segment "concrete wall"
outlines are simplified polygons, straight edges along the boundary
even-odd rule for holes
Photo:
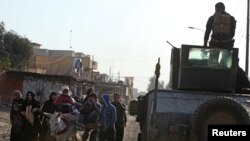
[[[24,80],[23,89],[25,95],[28,91],[30,91],[34,92],[36,95],[36,100],[40,101],[42,103],[47,100],[48,100],[50,93],[53,92],[61,93],[63,85],[64,86],[68,86],[68,85],[64,83],[54,82],[43,80]],[[74,95],[76,95],[76,87],[78,86],[71,85],[70,88],[71,93]],[[24,97],[25,99],[26,95]]]

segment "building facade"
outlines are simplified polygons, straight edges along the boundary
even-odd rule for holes
[[[86,82],[84,81],[79,81],[73,77],[72,76],[60,75],[52,75],[35,73],[29,72],[13,71],[9,71],[0,74],[0,91],[1,103],[4,104],[10,104],[12,100],[13,96],[10,94],[15,90],[20,90],[23,94],[23,98],[27,97],[26,96],[25,94],[29,91],[31,91],[35,93],[35,98],[42,103],[48,99],[51,92],[61,93],[62,87],[67,86],[70,88],[71,93],[73,97],[77,96],[77,92],[81,92],[83,90],[78,88],[81,86],[81,88],[85,88]]]
[[[59,75],[69,75],[82,80],[87,80],[91,81],[93,71],[98,69],[97,65],[99,64],[95,61],[91,60],[91,59],[90,55],[86,55],[82,53],[76,52],[69,50],[50,50],[46,49],[34,48],[34,53],[32,59],[31,57],[31,62],[28,71],[31,72],[46,74]]]
[[[86,90],[91,86],[99,96],[103,93],[108,93],[112,96],[114,93],[118,93],[122,95],[124,103],[128,103],[132,98],[133,93],[132,89],[133,85],[133,77],[126,77],[125,81],[113,82],[115,81],[109,80],[109,75],[98,72],[98,65],[97,61],[93,61],[92,57],[83,53],[71,51],[72,50],[51,50],[38,48],[34,48],[34,54],[31,60],[31,63],[28,70],[30,72],[45,74],[50,75],[58,75],[71,76],[75,78],[80,81],[85,81],[85,84],[78,83],[76,87],[75,95],[82,98],[82,95],[86,94]]]

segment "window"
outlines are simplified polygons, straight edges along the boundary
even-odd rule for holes
[[[191,66],[193,66],[208,67],[213,68],[231,68],[232,66],[232,51],[230,50],[222,49],[204,48],[190,48],[189,50],[188,59],[188,64]]]

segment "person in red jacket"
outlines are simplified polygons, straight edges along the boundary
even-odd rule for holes
[[[69,89],[68,87],[64,87],[62,91],[62,94],[59,96],[54,100],[54,104],[58,107],[58,111],[62,112],[63,113],[69,113],[73,112],[73,110],[75,107],[76,102],[69,94]]]
[[[59,96],[54,100],[54,104],[55,104],[57,108],[56,108],[57,110],[55,111],[58,111],[62,113],[61,117],[60,118],[65,120],[67,125],[69,126],[69,124],[76,123],[79,115],[79,111],[76,108],[76,104],[77,102],[70,96],[69,92],[70,92],[68,87],[64,87],[62,91],[62,94]]]

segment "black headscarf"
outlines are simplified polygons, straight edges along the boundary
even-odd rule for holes
[[[26,94],[25,102],[26,101],[27,102],[35,101],[35,95],[32,91],[28,91]],[[28,96],[30,93],[32,97],[32,99],[33,100],[29,101]]]
[[[56,96],[58,94],[54,92],[51,92],[49,98],[49,100],[53,101],[52,98],[52,96]]]

